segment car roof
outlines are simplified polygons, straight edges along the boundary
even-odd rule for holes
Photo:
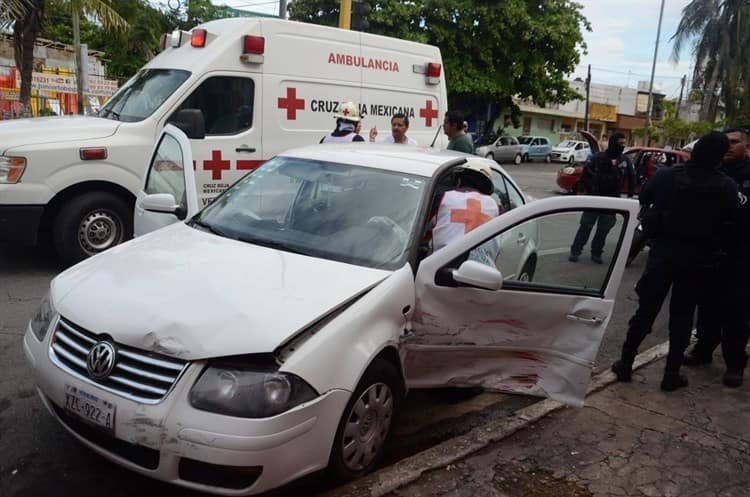
[[[353,143],[349,144],[324,144],[314,145],[288,150],[278,155],[289,157],[296,157],[305,159],[354,165],[427,177],[432,177],[443,166],[452,162],[457,164],[468,159],[483,161],[496,168],[494,162],[474,155],[451,151],[403,145],[387,144],[382,145],[366,143]]]

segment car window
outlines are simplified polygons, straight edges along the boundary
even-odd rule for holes
[[[525,136],[521,136],[518,138],[518,142],[521,144],[529,144],[532,139],[531,137]]]
[[[253,123],[254,83],[252,79],[241,77],[216,76],[207,79],[181,104],[178,110],[189,108],[200,109],[203,113],[207,135],[235,134],[249,129]]]
[[[151,162],[145,187],[145,194],[167,193],[172,194],[176,201],[183,207],[187,207],[186,191],[184,179],[184,161],[181,147],[175,138],[168,134],[164,134]]]
[[[549,141],[547,138],[542,138],[542,143],[540,144],[545,145],[549,145],[550,142]]]
[[[579,150],[583,149],[583,145],[580,143],[578,143],[575,147],[576,150]]]
[[[547,292],[602,296],[615,263],[627,223],[622,213],[613,211],[591,210],[573,210],[564,212],[546,213],[516,225],[475,247],[465,255],[467,259],[482,260],[471,254],[475,252],[496,253],[495,265],[505,278],[504,289],[538,292]],[[597,264],[585,257],[575,263],[568,261],[571,243],[582,220],[591,221],[598,221],[608,227],[603,249],[603,264]]]
[[[531,143],[530,145],[533,146],[539,145],[539,141],[538,139],[534,139]]]
[[[510,208],[513,209],[520,206],[524,204],[523,196],[521,194],[506,177],[505,179],[506,187],[510,204]]]
[[[492,177],[494,190],[491,196],[501,208],[501,212],[507,212],[512,208],[505,181],[503,177],[500,173],[493,169],[492,172]]]

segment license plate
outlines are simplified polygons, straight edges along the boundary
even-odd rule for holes
[[[89,423],[106,431],[114,436],[114,426],[116,409],[116,405],[90,393],[73,386],[65,384],[65,410]]]

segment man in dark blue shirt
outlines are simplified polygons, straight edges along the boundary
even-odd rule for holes
[[[692,329],[692,321],[696,306],[716,286],[718,272],[733,230],[737,208],[737,185],[719,170],[720,163],[730,144],[723,133],[713,132],[704,136],[696,143],[690,160],[683,166],[660,169],[644,186],[638,198],[644,209],[641,220],[645,231],[652,241],[645,270],[636,287],[639,298],[639,307],[631,319],[620,359],[611,366],[619,381],[630,381],[637,350],[644,338],[648,334],[667,294],[671,288],[669,328],[669,349],[661,388],[666,391],[672,391],[687,385],[687,379],[680,374],[684,351],[688,346]]]

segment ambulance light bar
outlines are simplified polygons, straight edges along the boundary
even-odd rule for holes
[[[264,59],[265,41],[264,37],[251,35],[247,35],[243,37],[243,52],[240,58],[243,62],[252,63],[263,63]]]
[[[441,64],[435,63],[427,63],[427,83],[429,84],[436,85],[440,83],[441,69]]]
[[[193,29],[191,33],[191,46],[198,48],[204,47],[206,42],[207,32],[205,29]]]
[[[181,46],[182,44],[183,34],[187,34],[180,30],[174,30],[171,34],[171,47],[173,48],[177,48]]]

